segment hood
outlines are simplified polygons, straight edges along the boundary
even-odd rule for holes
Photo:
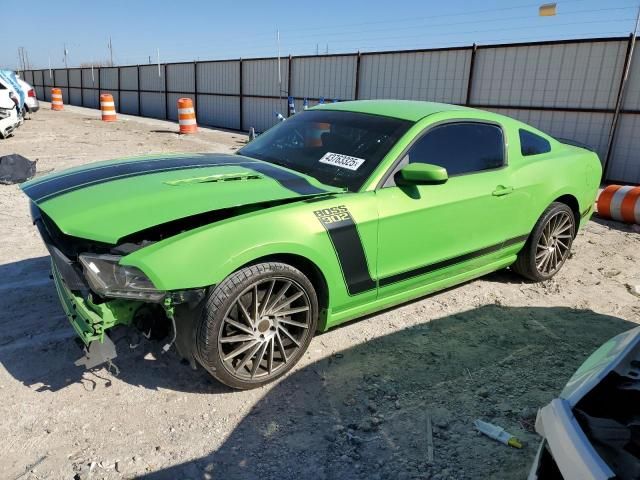
[[[615,371],[624,375],[629,368],[629,364],[640,354],[640,326],[618,335],[608,341],[591,354],[573,375],[561,393],[560,397],[566,400],[573,407],[611,372]]]
[[[46,176],[24,183],[21,187],[25,194],[67,235],[106,243],[115,244],[122,238],[140,231],[185,218],[219,210],[301,198],[337,192],[342,190],[321,184],[312,178],[285,168],[239,155],[213,154],[190,154],[143,157],[96,163]]]
[[[14,71],[8,70],[0,70],[0,80],[4,82],[8,86],[18,95],[19,101],[19,108],[23,107],[25,100],[25,93],[20,86],[16,75]]]

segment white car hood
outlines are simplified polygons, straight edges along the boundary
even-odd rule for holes
[[[571,378],[559,396],[564,399],[573,407],[607,375],[613,370],[622,375],[627,375],[629,371],[635,370],[637,378],[640,378],[640,368],[630,365],[633,358],[629,355],[635,348],[640,346],[640,327],[636,327],[609,340],[588,357]]]

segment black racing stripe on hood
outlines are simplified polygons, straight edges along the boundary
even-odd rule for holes
[[[240,157],[226,156],[218,157],[198,157],[186,158],[182,157],[163,160],[142,160],[92,168],[50,179],[24,188],[25,193],[36,203],[76,190],[115,180],[155,173],[161,173],[170,171],[232,165],[240,166],[251,169],[275,180],[284,187],[301,195],[324,193],[326,191],[313,186],[303,177],[269,164]]]

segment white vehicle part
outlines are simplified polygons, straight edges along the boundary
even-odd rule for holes
[[[614,371],[626,377],[631,371],[631,377],[639,378],[634,375],[640,375],[640,370],[632,365],[634,358],[631,354],[634,348],[638,347],[640,340],[640,327],[636,327],[609,340],[588,357],[571,378],[561,393],[560,397],[566,399],[573,408],[581,399],[605,378],[610,372]]]
[[[575,419],[569,402],[563,399],[554,399],[551,403],[540,410],[536,422],[536,431],[545,438],[557,466],[565,480],[607,480],[615,477],[614,473],[597,453]]]

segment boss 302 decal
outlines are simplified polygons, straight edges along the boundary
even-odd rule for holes
[[[370,276],[365,252],[355,223],[346,206],[342,205],[313,211],[315,215],[327,231],[337,256],[350,295],[355,295],[376,288],[376,283]]]

